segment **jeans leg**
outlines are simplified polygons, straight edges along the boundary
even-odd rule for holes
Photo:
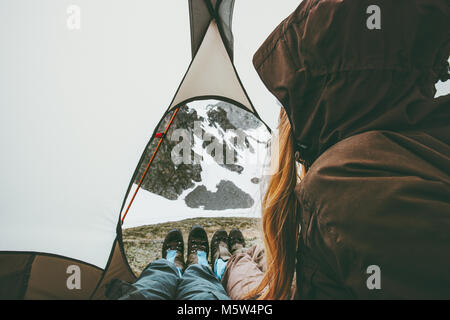
[[[160,259],[149,264],[142,273],[137,281],[132,285],[135,289],[119,299],[122,300],[132,300],[136,299],[155,300],[171,300],[176,298],[177,287],[180,280],[179,270],[174,264],[164,259]]]
[[[177,300],[230,300],[225,291],[221,283],[214,274],[209,266],[198,264],[193,264],[186,269],[178,287]]]

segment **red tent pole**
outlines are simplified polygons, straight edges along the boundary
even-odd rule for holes
[[[122,225],[123,223],[125,218],[136,196],[136,195],[140,188],[144,179],[147,174],[150,167],[162,143],[164,138],[173,122],[174,119],[180,108],[179,106],[178,108],[176,108],[162,136],[158,137],[160,138],[160,139],[156,148],[140,180],[137,188],[134,193],[126,210],[122,218],[121,223]],[[155,138],[159,136],[155,135]]]

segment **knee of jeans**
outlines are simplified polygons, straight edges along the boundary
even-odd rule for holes
[[[183,277],[185,278],[194,277],[199,277],[204,278],[211,277],[211,276],[215,278],[215,276],[210,267],[208,266],[197,264],[192,264],[194,265],[190,265],[187,269],[185,269]]]
[[[148,265],[143,271],[139,277],[137,281],[138,282],[142,280],[140,279],[152,277],[150,278],[157,277],[158,275],[162,275],[173,276],[179,278],[181,278],[181,274],[177,267],[172,263],[164,259],[160,259],[153,262]]]

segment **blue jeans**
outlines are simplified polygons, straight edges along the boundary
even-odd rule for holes
[[[138,280],[133,285],[133,289],[119,299],[122,300],[132,300],[136,299],[153,300],[230,300],[220,281],[208,266],[201,264],[193,264],[188,267],[182,275],[179,269],[172,262],[165,259],[160,259],[149,264],[142,273]]]

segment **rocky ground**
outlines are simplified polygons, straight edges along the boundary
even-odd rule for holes
[[[228,232],[232,229],[237,227],[243,232],[246,242],[246,246],[249,247],[257,243],[263,243],[260,223],[260,219],[254,218],[218,218],[197,218],[185,220],[131,228],[123,230],[123,238],[125,251],[130,265],[135,274],[138,276],[149,262],[161,258],[161,251],[164,238],[168,231],[173,228],[179,228],[182,232],[184,237],[186,250],[187,248],[187,238],[191,227],[196,224],[202,225],[205,229],[208,235],[210,241],[215,231],[220,229],[224,229]]]

